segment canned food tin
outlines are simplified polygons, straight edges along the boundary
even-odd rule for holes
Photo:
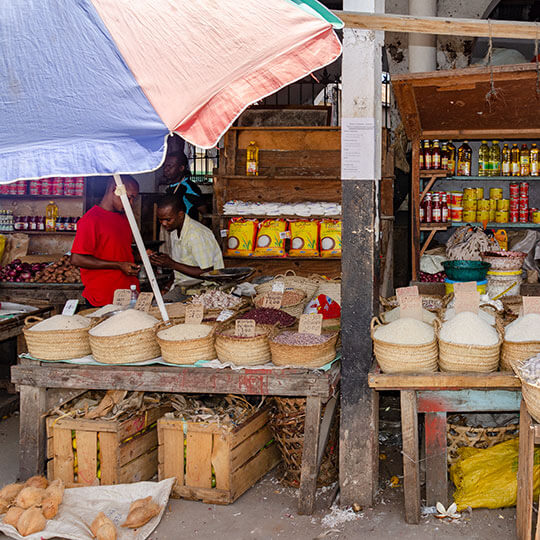
[[[538,211],[538,208],[536,208],[532,207],[534,208],[529,208],[529,221],[532,222],[533,222],[533,217],[534,213]]]
[[[510,201],[507,199],[501,199],[497,200],[497,210],[504,210],[508,211],[510,207]]]
[[[529,193],[529,184],[526,182],[520,182],[519,187],[519,191],[520,197],[524,197],[524,196],[528,197]]]
[[[29,183],[29,194],[32,195],[40,195],[41,193],[40,185],[40,181],[38,180],[31,180]]]
[[[503,189],[501,188],[490,188],[490,199],[493,199],[498,200],[503,198]]]
[[[519,184],[517,183],[510,183],[509,187],[510,193],[510,198],[518,198],[519,196]]]
[[[51,179],[49,178],[45,178],[41,180],[41,184],[40,188],[41,192],[41,195],[45,195],[47,196],[51,195]]]
[[[540,224],[540,211],[535,211],[533,214],[532,218],[532,222],[536,224]]]
[[[476,211],[477,209],[477,200],[475,199],[464,199],[463,202],[463,209],[466,211]]]
[[[463,218],[463,208],[458,206],[452,206],[449,208],[450,220],[453,222],[461,222]]]
[[[490,211],[488,210],[483,210],[481,211],[477,211],[476,216],[476,221],[478,222],[489,221],[490,217]]]
[[[497,200],[495,199],[489,199],[489,209],[492,210],[496,210],[497,206]]]
[[[511,210],[509,212],[509,222],[512,223],[518,223],[519,219],[519,211],[515,211]]]
[[[495,218],[495,222],[500,223],[507,223],[509,219],[509,212],[505,210],[497,210],[496,213]]]
[[[466,199],[476,199],[476,188],[465,188],[463,194],[463,198]]]
[[[479,199],[483,199],[484,197],[484,188],[482,187],[477,187],[476,190],[476,198]]]
[[[519,202],[519,209],[520,211],[524,210],[528,210],[529,206],[529,202],[528,198],[526,199],[521,199],[520,197]]]
[[[465,211],[464,209],[462,216],[462,220],[465,222],[476,222],[476,218],[477,212],[475,211]]]
[[[9,193],[9,187],[7,184],[3,184],[1,185],[0,186],[0,195],[8,195]]]
[[[496,220],[496,210],[491,210],[490,208],[489,213],[489,221],[491,222],[495,222]]]
[[[74,195],[77,196],[82,196],[84,191],[84,177],[75,177],[75,184]]]
[[[463,191],[451,191],[450,194],[450,199],[449,201],[451,205],[458,206],[458,207],[462,206],[463,195]]]
[[[25,195],[26,193],[26,181],[17,181],[16,184],[17,195]]]
[[[519,222],[522,223],[527,223],[528,221],[529,216],[528,209],[526,210],[520,210],[519,213]]]
[[[477,209],[481,211],[481,210],[485,210],[489,211],[491,209],[490,206],[490,201],[486,199],[479,199],[477,203]]]
[[[512,211],[518,211],[519,209],[519,200],[517,199],[511,199],[509,205],[509,210]]]

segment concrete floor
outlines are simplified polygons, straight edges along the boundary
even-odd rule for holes
[[[389,458],[381,466],[381,489],[374,506],[355,514],[351,509],[328,508],[328,498],[332,490],[326,488],[320,489],[315,514],[311,516],[299,516],[296,512],[296,490],[284,487],[280,484],[277,471],[270,473],[232,505],[228,506],[209,505],[196,502],[171,499],[166,512],[159,526],[151,536],[151,540],[199,539],[242,540],[269,540],[278,538],[299,540],[396,539],[404,540],[421,539],[452,540],[458,538],[465,538],[482,540],[509,539],[515,538],[515,509],[493,510],[474,510],[469,521],[458,523],[445,523],[433,517],[425,517],[419,525],[406,525],[403,516],[403,493],[401,487],[389,488],[390,475],[400,474],[400,460],[397,448],[384,449]],[[15,481],[18,468],[18,415],[14,415],[0,421],[0,447],[2,451],[0,462],[0,485]],[[0,540],[7,538],[0,533]]]

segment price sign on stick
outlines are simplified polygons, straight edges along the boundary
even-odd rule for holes
[[[149,312],[153,298],[153,292],[141,292],[138,297],[135,305],[135,309],[145,312]]]
[[[305,333],[317,335],[321,335],[323,316],[319,313],[313,313],[309,314],[304,314],[300,316],[299,327],[299,333]]]
[[[422,305],[422,300],[420,296],[416,295],[407,295],[399,297],[400,314],[400,318],[412,318],[421,321],[423,320]]]
[[[185,324],[201,324],[204,317],[204,304],[190,304],[186,306],[185,313]]]
[[[249,319],[242,319],[236,320],[235,327],[235,335],[239,337],[244,337],[249,338],[255,336],[255,329],[256,325],[255,320]]]
[[[404,287],[398,288],[396,290],[396,295],[398,299],[398,300],[403,297],[408,296],[419,296],[419,293],[418,286],[412,286],[408,287]]]
[[[285,289],[285,285],[283,281],[275,281],[272,285],[272,291],[275,292],[279,292],[283,293]]]
[[[271,291],[266,294],[263,299],[262,307],[267,308],[278,309],[281,307],[283,296],[283,292],[275,291]]]
[[[540,297],[536,296],[523,296],[523,315],[525,315],[533,313],[540,314]]]
[[[62,312],[62,315],[70,316],[74,315],[78,305],[79,300],[77,299],[71,299],[73,300],[68,300],[65,305]]]
[[[455,295],[457,295],[461,293],[464,293],[477,292],[477,283],[473,281],[471,282],[458,282],[454,284],[454,291]]]
[[[114,295],[113,300],[113,304],[119,306],[123,307],[128,306],[131,300],[131,290],[127,289],[116,289]]]
[[[469,312],[478,313],[479,307],[480,296],[479,292],[477,290],[469,292],[456,292],[455,295],[454,307],[456,313]]]

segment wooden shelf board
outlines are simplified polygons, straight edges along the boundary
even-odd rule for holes
[[[71,235],[75,235],[77,231],[55,231],[53,232],[45,231],[23,230],[16,230],[12,231],[5,231],[1,234],[10,234],[21,233],[31,235],[64,235],[66,236]]]
[[[244,175],[234,175],[218,174],[214,176],[229,179],[261,180],[267,180],[271,179],[276,180],[286,180],[290,181],[299,180],[341,180],[341,177],[337,176],[325,176],[307,175],[287,176],[273,175],[275,176],[267,175],[252,176]]]
[[[28,194],[24,195],[9,195],[1,194],[0,199],[15,199],[13,200],[20,199],[44,200],[67,199],[83,199],[83,196],[70,196],[64,195],[60,196],[54,195],[32,195]]]
[[[487,224],[487,228],[540,228],[540,224],[533,223],[527,222],[529,223],[500,223],[490,222]],[[450,227],[459,227],[468,224],[472,226],[482,227],[483,225],[482,223],[474,222],[470,223],[466,222],[459,223],[452,223]]]
[[[255,214],[251,215],[239,214],[230,214],[224,215],[216,214],[211,217],[219,217],[225,219],[229,219],[238,217],[250,219],[292,219],[299,220],[322,219],[342,219],[342,215],[313,215],[309,216],[289,215],[271,215]]]
[[[421,178],[430,178],[434,176],[439,177],[445,177],[448,175],[448,171],[435,169],[430,169],[428,170],[420,170],[419,174]]]
[[[442,230],[446,230],[453,225],[450,223],[421,223],[420,226],[420,231]]]
[[[540,182],[540,176],[457,176],[444,176],[438,180],[445,181],[468,181],[472,180],[479,181],[499,181],[522,182],[526,181],[529,182],[533,182],[537,181]]]
[[[262,260],[272,260],[295,261],[317,261],[321,260],[322,261],[341,260],[341,257],[293,257],[289,256],[285,257],[276,257],[278,256],[270,257],[261,257],[257,256],[249,257],[231,256],[223,255],[224,259],[231,260],[236,260],[234,259],[243,260],[251,260],[255,261]]]

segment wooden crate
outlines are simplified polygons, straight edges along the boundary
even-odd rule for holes
[[[203,423],[185,422],[180,419],[161,418],[158,422],[159,458],[158,474],[160,480],[176,476],[176,481],[172,493],[172,497],[199,500],[212,504],[231,504],[270,470],[282,459],[269,427],[269,409],[263,409],[231,431],[215,423]],[[215,487],[213,487],[212,471],[215,476]]]
[[[150,409],[126,420],[78,419],[54,416],[47,418],[47,475],[49,480],[62,479],[68,487],[91,485],[106,485],[137,482],[151,479],[157,472],[157,420],[172,409],[164,406]],[[100,463],[100,474],[98,474],[98,458]]]

